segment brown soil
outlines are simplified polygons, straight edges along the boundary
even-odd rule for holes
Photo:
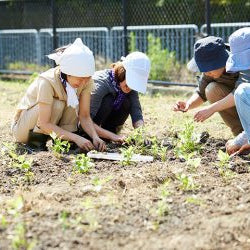
[[[176,177],[180,172],[190,174],[186,162],[175,157],[173,149],[167,150],[167,162],[162,162],[157,160],[152,163],[140,163],[122,167],[119,162],[95,161],[95,167],[87,174],[73,174],[72,169],[72,161],[73,155],[67,155],[60,159],[56,158],[52,152],[37,152],[26,157],[33,157],[32,171],[35,177],[29,184],[22,179],[23,173],[9,165],[10,159],[6,154],[1,157],[0,166],[0,188],[1,214],[5,216],[8,223],[4,228],[0,223],[0,249],[11,249],[12,236],[15,235],[15,226],[20,219],[26,228],[24,237],[27,242],[34,242],[34,249],[250,249],[250,195],[250,181],[249,166],[246,158],[237,157],[233,160],[232,169],[237,175],[230,181],[226,183],[220,175],[216,166],[217,154],[219,149],[224,149],[225,141],[209,138],[203,146],[201,154],[201,164],[196,172],[192,174],[195,181],[201,188],[191,191],[184,191],[180,189],[179,182]],[[157,216],[156,210],[160,201],[159,190],[167,179],[170,181],[166,189],[171,193],[163,202],[169,209],[162,214]],[[20,194],[23,198],[24,205],[17,220],[9,211],[10,200],[16,199]],[[92,184],[94,176],[106,181],[100,188]],[[194,202],[187,202],[187,197],[192,197]],[[63,213],[67,214],[63,220]]]

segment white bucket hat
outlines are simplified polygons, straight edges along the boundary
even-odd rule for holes
[[[126,56],[122,62],[123,65],[126,71],[126,82],[129,88],[131,88],[131,89],[139,92],[145,94],[146,92],[147,87],[147,83],[150,71],[150,61],[146,54],[145,54],[141,52],[133,52]]]
[[[74,41],[75,42],[65,49],[63,53],[55,53],[48,55],[49,58],[54,60],[57,65],[60,65],[61,72],[65,73],[65,74],[77,77],[88,77],[93,75],[95,71],[95,64],[94,57],[92,52],[87,46],[83,44],[82,39],[78,38]]]
[[[246,27],[240,29],[236,31],[230,35],[229,40],[231,51],[231,52],[227,61],[226,66],[226,71],[231,72],[241,71],[250,69],[250,27]]]

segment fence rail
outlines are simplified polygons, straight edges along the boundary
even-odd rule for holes
[[[45,55],[49,54],[53,49],[53,30],[50,28],[37,30],[33,29],[5,30],[0,30],[0,70],[22,70],[22,68],[11,68],[10,65],[15,63],[24,64],[48,65],[52,66],[53,62],[48,59]],[[148,39],[149,33],[160,39],[162,48],[171,51],[175,51],[176,58],[180,63],[184,64],[192,57],[193,51],[193,45],[198,37],[206,35],[206,25],[201,25],[200,31],[196,25],[161,25],[139,26],[127,26],[127,32],[130,42],[133,35],[134,46],[138,51],[147,52],[148,46]],[[83,41],[94,53],[96,59],[100,58],[101,62],[105,63],[118,60],[124,53],[124,33],[123,26],[117,26],[109,29],[105,27],[77,28],[57,28],[57,38],[59,46],[65,45],[74,41],[76,37],[80,37]],[[211,35],[222,36],[226,42],[231,33],[237,29],[243,27],[250,26],[250,22],[245,23],[217,23],[211,24]],[[28,67],[27,71],[31,71]]]

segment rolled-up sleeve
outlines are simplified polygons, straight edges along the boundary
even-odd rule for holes
[[[198,86],[195,91],[204,101],[207,101],[206,94],[205,95],[205,90],[209,83],[215,80],[211,79],[213,78],[208,77],[203,74],[201,76],[197,77],[198,79]]]

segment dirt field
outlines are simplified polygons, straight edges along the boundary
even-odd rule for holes
[[[210,135],[197,145],[202,148],[189,160],[177,156],[178,136],[184,128],[185,122],[191,119],[194,113],[184,114],[174,114],[171,110],[172,105],[177,99],[184,100],[188,97],[168,91],[172,94],[141,97],[148,136],[157,136],[158,143],[163,141],[167,149],[165,162],[158,158],[152,163],[140,163],[124,166],[119,162],[97,161],[87,174],[73,172],[73,160],[76,155],[68,154],[58,159],[50,150],[25,155],[26,160],[33,159],[28,175],[26,170],[15,166],[15,157],[20,161],[19,156],[9,156],[11,149],[5,146],[12,141],[9,131],[9,124],[15,108],[27,85],[13,82],[0,82],[0,136],[1,148],[0,173],[0,249],[143,249],[250,249],[250,179],[248,157],[236,158],[229,162],[218,161],[218,151],[223,150],[226,140],[232,137],[228,128],[225,127],[217,114],[206,122],[195,127],[195,135],[207,130]],[[129,135],[132,128],[129,120],[122,133]],[[109,145],[111,151],[119,151],[113,145]]]

